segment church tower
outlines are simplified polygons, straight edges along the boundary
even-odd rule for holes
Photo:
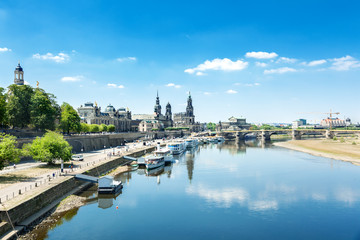
[[[189,91],[189,96],[187,101],[186,114],[185,112],[186,118],[186,124],[191,125],[195,123],[195,117],[193,111],[192,100],[190,92]]]
[[[166,106],[166,115],[165,113],[166,120],[168,120],[172,121],[172,117],[171,106],[169,102],[168,103]]]
[[[14,83],[18,85],[24,85],[24,74],[23,69],[20,65],[20,61],[14,72]]]
[[[157,91],[156,104],[154,107],[154,112],[157,117],[159,117],[161,114],[161,107],[159,98],[158,93]]]

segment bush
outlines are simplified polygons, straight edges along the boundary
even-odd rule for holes
[[[99,125],[95,124],[91,124],[89,130],[91,132],[99,132],[100,128],[99,130]]]
[[[107,131],[110,132],[115,132],[115,128],[116,129],[114,125],[111,124],[107,126]]]
[[[353,143],[352,141],[352,145],[356,145],[356,144],[355,140]]]
[[[340,139],[341,144],[342,143],[346,142],[345,141],[345,140],[342,136]]]
[[[333,140],[336,141],[337,139],[336,135],[335,137],[334,135]]]
[[[103,124],[101,124],[99,128],[100,132],[104,132],[107,131],[107,125]]]

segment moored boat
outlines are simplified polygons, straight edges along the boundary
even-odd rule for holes
[[[175,142],[169,143],[167,144],[167,148],[169,149],[171,154],[176,155],[178,155],[182,153],[186,150],[186,147],[184,142],[178,141],[179,142]]]
[[[145,163],[146,169],[152,169],[160,167],[165,165],[165,163],[164,156],[159,156],[152,155],[145,157]]]

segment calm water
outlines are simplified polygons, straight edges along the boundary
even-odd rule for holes
[[[263,146],[251,142],[246,145],[223,144],[202,146],[192,153],[187,153],[180,157],[178,163],[159,172],[151,173],[148,177],[143,169],[118,176],[124,183],[124,190],[115,198],[99,198],[93,191],[84,193],[89,199],[89,204],[61,219],[62,224],[47,232],[48,239],[227,239],[360,239],[360,167],[348,163],[312,156],[302,153],[270,146]]]

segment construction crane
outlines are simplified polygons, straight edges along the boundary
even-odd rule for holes
[[[341,113],[339,112],[332,112],[331,108],[330,110],[331,111],[326,113],[320,112],[310,112],[298,113],[301,114],[325,114],[329,115],[329,129],[332,130],[332,119],[333,115],[338,115]]]

